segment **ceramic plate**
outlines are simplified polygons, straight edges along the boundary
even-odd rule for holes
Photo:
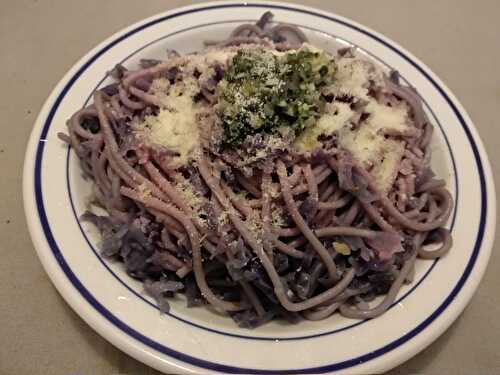
[[[114,345],[139,360],[162,371],[180,373],[281,373],[285,374],[338,372],[371,373],[386,370],[403,362],[431,343],[454,321],[470,299],[480,280],[487,264],[494,236],[496,208],[493,181],[487,157],[474,125],[455,97],[425,65],[391,40],[361,25],[342,17],[310,8],[280,3],[215,2],[178,9],[142,21],[110,37],[81,59],[58,84],[46,102],[37,119],[27,149],[24,170],[24,198],[27,221],[38,255],[53,283],[71,306],[87,323]],[[319,322],[305,322],[295,325],[274,322],[254,330],[238,329],[231,319],[200,308],[187,309],[182,299],[172,301],[170,314],[161,315],[152,300],[144,294],[141,284],[127,276],[121,265],[103,260],[98,251],[99,235],[93,227],[79,221],[90,192],[90,183],[82,178],[76,156],[56,136],[72,113],[88,103],[93,91],[107,83],[105,75],[117,62],[133,68],[141,58],[165,58],[167,48],[186,53],[201,49],[203,39],[223,39],[239,23],[257,20],[266,10],[273,11],[276,21],[297,25],[306,33],[312,44],[329,51],[352,44],[385,69],[398,69],[404,83],[414,86],[422,97],[427,112],[436,129],[433,144],[433,167],[437,174],[445,178],[456,202],[454,211],[447,224],[451,229],[455,244],[449,254],[441,260],[417,262],[414,283],[403,287],[391,309],[379,318],[363,321],[350,320],[336,315]]]

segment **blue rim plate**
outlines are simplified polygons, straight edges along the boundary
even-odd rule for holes
[[[272,2],[216,2],[181,8],[146,19],[112,36],[84,56],[61,80],[45,103],[35,123],[26,152],[23,187],[25,210],[31,236],[41,262],[56,287],[73,309],[94,329],[116,346],[141,361],[163,371],[190,373],[224,372],[231,373],[318,373],[341,372],[370,373],[387,370],[410,358],[435,340],[458,316],[472,296],[486,268],[494,236],[496,216],[495,192],[489,162],[474,125],[455,97],[425,65],[391,40],[348,19],[308,7]],[[98,236],[94,228],[80,222],[78,218],[85,209],[91,185],[81,177],[75,155],[57,140],[57,132],[64,131],[66,119],[89,101],[93,90],[107,83],[106,72],[118,62],[132,67],[142,58],[162,58],[169,47],[186,53],[201,49],[203,39],[221,39],[239,23],[256,19],[267,10],[272,10],[276,20],[298,25],[308,36],[313,44],[330,51],[351,44],[386,70],[397,69],[406,83],[416,87],[424,102],[425,109],[436,128],[433,144],[433,168],[447,181],[456,203],[449,225],[456,241],[452,251],[440,261],[418,261],[415,282],[401,290],[397,300],[386,314],[374,320],[356,321],[335,316],[320,322],[306,322],[293,326],[273,323],[253,331],[237,328],[229,319],[204,309],[185,309],[183,300],[173,301],[170,314],[161,315],[151,300],[145,296],[139,283],[127,277],[120,265],[101,259],[98,250]]]

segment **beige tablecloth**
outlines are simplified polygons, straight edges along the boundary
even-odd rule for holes
[[[21,196],[22,166],[25,146],[36,116],[43,102],[61,76],[88,50],[116,31],[136,21],[162,11],[189,3],[189,1],[76,0],[1,0],[0,8],[0,192],[0,374],[158,374],[156,372],[119,351],[94,332],[70,309],[51,284],[38,261],[26,229]],[[346,16],[385,34],[412,52],[436,72],[459,98],[475,122],[489,154],[495,175],[500,172],[500,72],[500,1],[399,1],[317,0],[301,2]],[[487,374],[500,371],[500,294],[497,287],[500,282],[500,257],[494,249],[486,275],[471,303],[452,327],[427,349],[395,370],[391,374],[423,373],[430,374]]]

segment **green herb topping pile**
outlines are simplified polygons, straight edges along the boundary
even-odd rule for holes
[[[248,136],[263,132],[273,134],[277,133],[295,136],[299,134],[308,126],[314,123],[323,111],[325,102],[320,93],[320,88],[333,82],[336,67],[332,58],[324,52],[316,52],[305,50],[278,55],[266,50],[258,49],[254,50],[241,50],[235,56],[224,78],[219,84],[220,96],[218,109],[222,119],[224,131],[223,144],[227,146],[238,145]]]

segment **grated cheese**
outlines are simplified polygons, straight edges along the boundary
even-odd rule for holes
[[[253,233],[257,240],[257,242],[261,243],[262,241],[263,233],[264,231],[262,218],[254,211],[245,221],[245,223],[250,231]]]
[[[140,184],[142,185],[137,186],[137,189],[136,189],[139,193],[141,197],[142,198],[146,198],[150,197],[152,193],[145,183]]]
[[[227,210],[223,210],[217,218],[218,222],[220,226],[225,226],[223,225],[229,224],[229,213]]]
[[[370,114],[367,121],[375,130],[386,129],[391,129],[400,132],[404,132],[407,128],[408,109],[406,105],[402,104],[397,106],[390,107],[379,103],[372,99],[371,99],[365,108],[364,111]]]
[[[214,76],[215,71],[212,66],[218,63],[224,66],[227,66],[230,59],[236,55],[237,51],[229,49],[210,49],[202,53],[197,53],[189,55],[189,59],[186,65],[182,69],[186,76],[190,76],[196,69],[200,74],[199,80],[203,82]]]
[[[178,176],[175,183],[177,190],[181,195],[185,203],[191,208],[196,219],[201,220],[200,215],[206,215],[206,212],[203,207],[204,205],[204,201],[202,197],[194,190],[193,186],[190,181],[181,176]]]
[[[390,190],[397,176],[398,166],[402,158],[404,151],[404,143],[399,141],[391,140],[386,140],[382,156],[383,158],[381,162],[375,165],[370,172],[373,176],[378,189],[386,194]]]
[[[337,65],[336,80],[334,84],[329,88],[332,94],[338,96],[342,96],[346,95],[354,97],[355,101],[360,99],[369,100],[371,99],[368,94],[368,88],[371,80],[377,85],[381,85],[383,81],[383,76],[380,70],[379,70],[371,63],[362,59],[354,57],[342,57],[336,61]]]
[[[322,135],[330,135],[346,126],[354,113],[348,104],[340,102],[336,102],[328,105],[329,111],[319,118],[315,125],[305,129],[294,142],[295,147],[300,151],[307,151],[322,146],[318,140],[318,137]]]
[[[206,52],[204,55],[205,60],[209,63],[218,62],[223,64],[227,64],[230,59],[235,56],[237,52],[235,50],[225,49],[214,49]]]
[[[199,132],[196,117],[197,112],[193,100],[187,95],[178,96],[166,95],[159,98],[166,107],[161,109],[157,115],[146,116],[142,122],[133,124],[133,128],[139,137],[150,143],[166,147],[166,148],[179,154],[177,161],[182,164],[187,163],[199,145]]]
[[[379,134],[371,127],[366,124],[360,125],[360,129],[354,130],[344,128],[339,134],[338,142],[343,148],[348,150],[355,158],[365,166],[369,166],[376,162],[380,158],[380,154],[384,144],[385,138]]]
[[[150,91],[153,95],[163,95],[167,93],[169,91],[170,87],[170,82],[168,79],[161,77],[163,78],[158,78],[153,80],[151,84]]]
[[[397,173],[397,167],[402,157],[404,150],[404,142],[392,139],[387,139],[382,135],[377,132],[377,129],[369,124],[365,124],[357,131],[353,131],[346,129],[343,136],[339,137],[339,142],[341,146],[351,152],[351,154],[367,168],[373,167],[370,172],[374,179],[377,186],[381,191],[386,192],[389,190],[393,183]]]
[[[271,215],[271,222],[272,226],[276,228],[285,227],[286,222],[285,222],[283,209],[279,206],[272,208]]]

